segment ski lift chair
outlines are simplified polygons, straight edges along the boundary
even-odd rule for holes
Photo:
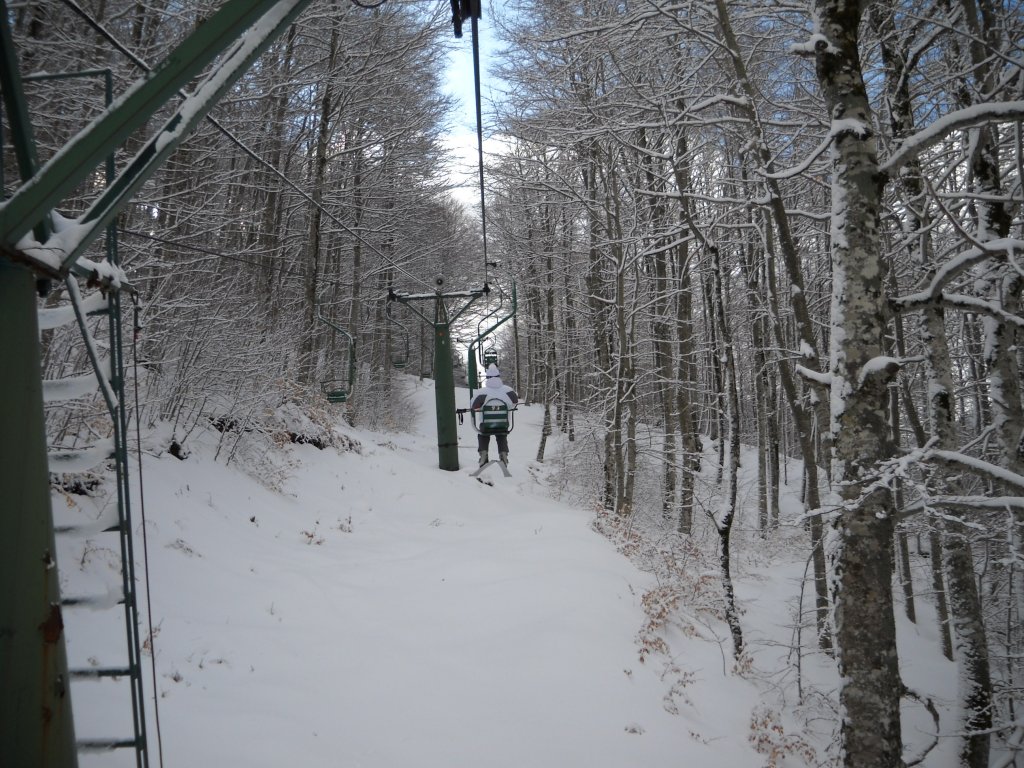
[[[486,398],[479,412],[471,407],[467,409],[470,413],[472,425],[475,431],[482,435],[492,436],[507,435],[514,430],[514,413],[516,409],[516,404],[509,405],[505,400],[497,397]],[[471,476],[479,478],[482,473],[490,466],[497,464],[506,478],[512,476],[505,462],[498,460],[490,460],[480,466]],[[465,411],[459,410],[461,422],[461,414]],[[478,412],[480,416],[479,424],[477,418]]]
[[[321,382],[321,389],[329,403],[336,404],[345,403],[354,387],[356,371],[355,346],[353,335],[323,315],[321,309],[317,306],[317,313],[318,319],[342,335],[347,346],[348,370],[348,379],[329,379]]]
[[[498,366],[498,354],[496,349],[492,345],[483,351],[482,356],[482,364],[485,372],[491,364]]]
[[[389,322],[396,326],[401,335],[402,342],[398,351],[392,351],[390,360],[392,367],[398,370],[402,370],[407,367],[410,355],[410,336],[407,326],[392,315],[392,302],[388,301],[386,308],[386,316]]]
[[[349,391],[343,387],[347,383],[340,379],[334,379],[325,381],[321,383],[321,388],[329,403],[335,404],[347,402]]]

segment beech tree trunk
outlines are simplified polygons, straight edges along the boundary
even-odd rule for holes
[[[853,0],[814,0],[813,12],[820,36],[815,46],[816,72],[832,122],[832,238],[833,281],[830,340],[831,434],[833,441],[833,476],[842,505],[835,524],[835,639],[841,679],[841,758],[846,768],[896,768],[902,764],[899,675],[891,587],[893,532],[891,500],[887,489],[872,487],[881,465],[893,453],[888,420],[888,381],[896,373],[896,365],[883,363],[886,310],[884,284],[885,272],[878,231],[881,196],[876,142],[872,132],[873,120],[862,75],[858,46],[862,4]]]
[[[941,526],[945,533],[943,562],[946,573],[954,653],[957,664],[960,702],[964,719],[956,730],[962,732],[959,756],[962,768],[988,768],[990,730],[992,723],[992,687],[989,664],[987,637],[973,563],[968,527],[956,517],[956,510],[950,510],[942,517]],[[926,343],[926,355],[929,378],[929,408],[933,439],[939,449],[957,451],[957,426],[954,417],[954,387],[945,328],[945,315],[938,304],[925,308],[922,319],[922,335]],[[955,496],[963,492],[962,483],[954,476],[940,483],[939,492]]]
[[[331,121],[334,110],[331,82],[323,84],[323,90],[313,165],[313,183],[309,216],[309,231],[305,251],[303,280],[304,292],[304,324],[300,355],[299,380],[308,383],[312,381],[316,368],[315,350],[316,322],[316,304],[318,297],[322,255],[322,230],[324,190],[328,164],[328,146],[331,133]],[[333,71],[338,45],[338,32],[336,24],[331,33],[328,71]]]
[[[721,512],[712,518],[719,536],[720,551],[719,555],[725,602],[725,617],[732,637],[734,657],[739,658],[743,650],[743,636],[735,601],[734,587],[731,575],[731,533],[736,514],[738,482],[738,474],[740,463],[740,411],[736,361],[734,349],[725,309],[724,280],[720,253],[717,247],[712,246],[710,256],[711,260],[710,291],[713,303],[711,311],[718,330],[721,347],[714,351],[722,361],[723,384],[725,389],[722,399],[725,405],[724,419],[726,431],[719,438],[725,447],[724,487],[721,503]]]

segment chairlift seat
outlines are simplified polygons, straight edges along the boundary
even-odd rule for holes
[[[329,403],[343,403],[347,402],[349,391],[337,386],[338,380],[332,380],[321,383],[321,388],[325,396]]]
[[[492,398],[484,403],[480,410],[481,420],[477,431],[482,434],[489,435],[508,434],[513,430],[513,410],[503,400]]]

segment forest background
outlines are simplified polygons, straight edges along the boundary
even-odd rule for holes
[[[387,291],[430,292],[436,274],[463,288],[493,287],[489,312],[518,292],[518,316],[495,339],[507,379],[574,445],[573,473],[594,491],[590,502],[626,520],[644,512],[677,541],[710,524],[719,543],[723,605],[737,659],[743,655],[742,627],[732,602],[729,566],[741,444],[756,446],[760,532],[770,538],[777,524],[782,458],[801,458],[817,642],[841,667],[841,760],[852,767],[901,765],[900,699],[915,695],[899,682],[893,611],[915,618],[915,600],[935,602],[943,651],[960,669],[961,723],[942,725],[961,740],[960,764],[980,767],[1024,742],[1020,711],[1024,534],[1024,416],[1020,386],[1024,173],[1024,10],[1016,0],[938,0],[934,2],[520,1],[484,8],[503,49],[495,54],[501,94],[488,104],[486,259],[479,214],[453,200],[447,144],[452,100],[443,87],[452,39],[448,3],[388,1],[373,11],[327,0],[314,5],[238,84],[117,220],[119,258],[139,291],[141,421],[171,425],[175,445],[211,425],[227,435],[222,460],[233,461],[230,435],[261,428],[281,402],[316,403],[321,381],[345,376],[345,358],[354,350],[357,375],[346,413],[352,425],[400,429],[402,405],[392,396],[391,362],[428,376],[435,364],[431,336],[413,317],[388,317]],[[118,94],[217,7],[215,2],[44,0],[12,8],[23,73],[110,68]],[[104,108],[101,82],[83,79],[28,82],[30,106],[42,161]],[[47,412],[50,444],[70,448],[90,439],[97,403],[78,401]],[[44,376],[71,376],[89,365],[71,330],[43,333]],[[713,446],[715,505],[700,506],[696,491],[707,446]],[[931,559],[930,584],[912,583],[909,560],[915,551]],[[4,153],[5,195],[16,179],[13,158]],[[475,314],[456,335],[472,339],[481,316]],[[99,174],[79,191],[82,201],[104,181]],[[67,299],[57,289],[41,302],[52,309]],[[319,314],[354,335],[350,346]],[[115,159],[122,164],[139,145],[130,140]]]

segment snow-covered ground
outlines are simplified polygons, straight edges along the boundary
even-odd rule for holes
[[[491,467],[492,486],[471,479],[477,453],[469,422],[460,428],[460,472],[438,470],[432,383],[406,379],[415,408],[409,433],[381,434],[342,426],[337,430],[358,444],[348,450],[289,444],[264,462],[274,483],[259,483],[238,466],[213,459],[218,433],[192,434],[184,462],[156,449],[144,455],[144,481],[160,722],[165,765],[332,768],[541,768],[722,767],[822,764],[834,735],[834,664],[817,653],[805,629],[802,655],[794,650],[795,608],[807,552],[802,530],[789,530],[767,544],[740,526],[736,548],[737,593],[750,655],[738,668],[732,660],[727,629],[716,615],[719,581],[713,566],[714,540],[705,537],[691,564],[670,557],[682,580],[668,585],[663,570],[637,568],[660,557],[657,547],[643,555],[621,529],[609,538],[595,530],[595,512],[553,499],[554,464],[565,445],[553,437],[546,464],[532,463],[540,435],[541,408],[521,407],[511,442],[510,480]],[[79,737],[127,736],[132,725],[125,685],[77,682],[72,691]],[[68,594],[118,589],[117,559],[99,535],[61,541],[61,576]],[[67,638],[72,667],[123,662],[123,628],[98,612],[68,619]],[[934,669],[945,668],[934,642],[908,637],[922,649],[909,660],[910,682],[935,691]],[[93,503],[75,495],[54,497],[59,522],[100,514]],[[83,758],[82,766],[135,764],[129,755]],[[931,722],[908,706],[908,728],[919,729],[922,747]],[[147,707],[152,766],[158,763],[152,700]],[[166,438],[152,434],[149,447],[166,449]]]

